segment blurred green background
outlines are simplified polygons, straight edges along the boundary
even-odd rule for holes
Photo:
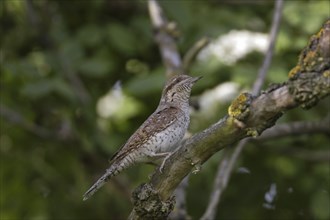
[[[165,78],[164,69],[157,45],[154,41],[146,1],[129,1],[97,0],[93,1],[5,0],[0,2],[1,12],[1,79],[0,83],[1,125],[0,143],[1,167],[0,219],[4,220],[125,219],[131,210],[130,193],[139,184],[148,180],[148,175],[155,169],[149,165],[141,165],[131,168],[112,180],[87,202],[82,202],[82,195],[105,170],[109,159],[157,106]],[[307,134],[249,144],[245,149],[219,205],[217,219],[272,219],[276,220],[295,219],[329,219],[330,168],[328,160],[311,156],[315,154],[329,154],[329,136],[322,134]],[[182,35],[176,40],[182,55],[203,35],[215,40],[233,30],[243,30],[268,34],[270,28],[274,5],[271,0],[247,1],[225,1],[219,0],[197,1],[173,1],[160,1],[167,16],[178,23]],[[272,64],[265,84],[287,81],[287,73],[297,62],[299,53],[307,43],[310,36],[318,31],[326,19],[330,17],[330,6],[328,1],[314,0],[285,1],[279,35]],[[264,55],[257,51],[253,51],[230,65],[212,56],[197,60],[190,68],[191,74],[205,76],[193,89],[193,96],[197,96],[223,82],[234,82],[241,89],[251,89]],[[195,219],[199,218],[206,208],[221,152],[210,159],[199,173],[191,176],[187,194],[188,213]],[[309,111],[296,109],[286,113],[278,123],[309,120],[322,120],[330,112],[329,97]],[[211,114],[195,110],[192,115],[191,133],[196,132],[208,126],[224,116],[231,100],[227,100]],[[264,196],[274,187],[276,188],[273,200],[267,201]]]

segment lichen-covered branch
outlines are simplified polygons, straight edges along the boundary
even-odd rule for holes
[[[295,69],[295,72],[290,74],[289,80],[284,83],[272,86],[257,97],[253,97],[248,94],[241,94],[232,104],[227,115],[217,122],[205,130],[194,135],[185,141],[175,153],[166,161],[163,171],[156,170],[147,184],[158,196],[165,209],[171,201],[171,197],[173,192],[184,177],[194,169],[198,170],[203,163],[207,160],[215,153],[227,146],[232,144],[248,136],[258,136],[266,129],[273,126],[279,117],[286,111],[300,106],[304,108],[311,108],[321,99],[330,94],[330,74],[329,49],[330,29],[330,19],[324,25],[319,34],[313,36],[307,48],[304,49],[303,54],[309,58],[304,58],[302,63],[299,62],[300,67]],[[133,201],[139,200],[139,195],[145,193],[143,186],[134,191]],[[150,199],[152,206],[163,207],[154,199]],[[151,210],[150,216],[154,216],[158,213],[153,212],[154,209],[150,208],[144,212]],[[315,54],[312,56],[308,56],[309,53]],[[147,197],[143,200],[149,201]],[[316,65],[313,60],[319,64]],[[133,209],[138,210],[136,206]]]

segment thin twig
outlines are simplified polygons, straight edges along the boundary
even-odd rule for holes
[[[266,55],[265,55],[263,63],[260,69],[259,70],[258,75],[253,87],[252,94],[256,95],[260,92],[261,88],[264,83],[266,75],[270,66],[272,58],[274,52],[274,48],[277,37],[282,14],[283,2],[283,0],[276,0],[275,9],[275,11],[273,17],[273,22],[271,28],[270,35],[269,44]]]
[[[207,209],[201,218],[201,220],[210,220],[215,219],[218,204],[220,200],[222,194],[226,188],[228,184],[232,170],[243,148],[246,144],[247,143],[249,138],[247,138],[241,141],[240,141],[238,145],[234,148],[233,147],[229,147],[224,149],[224,153],[220,163],[219,164],[216,176]]]
[[[314,134],[323,133],[329,135],[330,135],[330,117],[327,118],[320,121],[303,121],[288,123],[280,124],[276,125],[262,133],[263,134],[255,139],[251,139],[254,141],[263,141],[271,139],[279,138],[287,136],[289,136],[307,134]]]
[[[212,191],[212,199],[210,199],[207,210],[206,211],[201,219],[202,220],[213,219],[215,218],[217,206],[219,201],[221,197],[221,193],[223,189],[224,188],[225,188],[228,181],[223,179],[226,178],[225,172],[229,169],[225,169],[228,167],[230,152],[231,151],[224,151],[224,153],[221,161],[218,166],[218,172],[214,181],[214,183]],[[225,155],[229,154],[228,155],[228,156]],[[223,183],[223,184],[220,183],[224,182]]]
[[[188,51],[183,58],[183,69],[186,71],[188,71],[189,68],[195,59],[199,52],[209,44],[210,40],[208,37],[203,37],[194,44]]]
[[[174,193],[175,195],[176,202],[174,210],[171,213],[169,217],[169,219],[174,220],[179,220],[183,219],[187,220],[191,219],[187,212],[186,207],[186,188],[188,187],[189,179],[189,175],[187,175],[179,185],[175,191]]]
[[[285,152],[285,156],[286,155],[290,157],[296,157],[296,158],[312,162],[318,162],[316,163],[322,162],[329,163],[330,159],[330,150],[318,150],[320,151],[310,150],[296,149],[296,150]]]
[[[206,211],[203,215],[201,219],[204,220],[210,220],[214,219],[217,211],[217,207],[221,196],[225,189],[228,183],[231,174],[237,159],[248,141],[248,139],[241,140],[239,143],[234,149],[230,148],[225,148],[225,156],[221,159],[227,161],[223,166],[222,162],[217,172],[210,200]],[[266,74],[269,68],[274,50],[274,47],[277,36],[282,13],[283,4],[283,0],[276,0],[275,8],[272,25],[270,33],[270,40],[267,52],[264,59],[263,63],[258,73],[258,76],[254,84],[252,92],[256,96],[259,92],[264,82]]]

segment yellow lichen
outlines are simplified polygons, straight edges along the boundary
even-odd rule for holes
[[[323,72],[323,76],[326,77],[330,77],[330,70],[327,70]]]
[[[306,66],[307,65],[315,59],[316,51],[309,51],[305,56],[303,60],[303,64]]]
[[[294,67],[289,73],[288,75],[290,79],[291,78],[297,74],[299,71],[300,73],[300,68],[301,70],[300,65],[298,65]]]
[[[228,110],[228,114],[231,116],[236,118],[237,117],[243,113],[246,109],[246,103],[249,97],[250,96],[246,93],[241,93],[232,103],[229,107]]]
[[[259,136],[259,132],[255,129],[251,128],[248,128],[247,131],[247,135],[252,137],[255,138]]]

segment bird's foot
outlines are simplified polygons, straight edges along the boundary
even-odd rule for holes
[[[167,154],[163,160],[161,165],[159,169],[160,173],[164,172],[163,171],[164,166],[167,160],[172,154],[173,153],[167,153]]]

